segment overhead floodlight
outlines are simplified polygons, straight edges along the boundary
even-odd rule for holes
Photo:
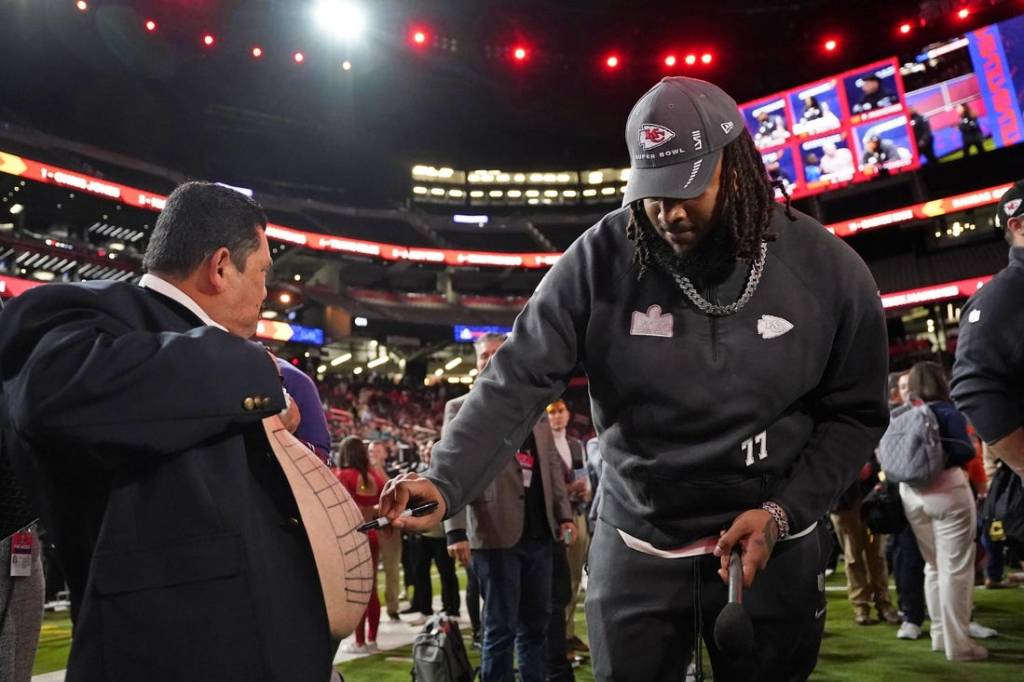
[[[321,29],[338,40],[349,42],[356,40],[361,36],[366,26],[367,20],[366,14],[363,8],[350,0],[319,0],[314,9],[314,16]]]
[[[23,212],[24,207],[21,203],[16,203],[11,206],[9,210],[12,215],[17,215]]]

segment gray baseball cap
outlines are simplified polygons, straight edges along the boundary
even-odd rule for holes
[[[705,191],[720,158],[722,148],[740,136],[744,129],[743,118],[735,101],[720,88],[706,81],[684,77],[666,77],[640,98],[628,117],[625,135],[631,161],[631,170],[623,200],[623,206],[647,197],[689,199],[697,197]]]

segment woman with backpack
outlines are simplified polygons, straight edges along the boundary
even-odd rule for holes
[[[926,563],[925,574],[925,595],[930,618],[933,651],[944,651],[950,661],[973,661],[987,658],[988,650],[974,641],[969,634],[973,597],[976,515],[973,493],[964,467],[975,455],[967,431],[966,419],[951,402],[947,380],[943,368],[935,362],[920,362],[910,369],[909,386],[912,400],[926,403],[936,419],[946,460],[945,468],[926,484],[913,486],[906,483],[899,484],[904,509]]]

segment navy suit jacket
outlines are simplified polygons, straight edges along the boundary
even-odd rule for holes
[[[153,291],[125,283],[97,282],[85,284],[53,284],[33,289],[11,302],[0,318],[0,367],[5,439],[16,465],[40,499],[44,523],[53,537],[72,592],[74,631],[67,682],[106,680],[328,680],[333,652],[319,580],[291,492],[265,437],[260,419],[284,409],[280,377],[263,347],[201,323],[187,308]]]

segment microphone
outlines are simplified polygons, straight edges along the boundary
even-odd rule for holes
[[[743,577],[739,546],[737,544],[730,556],[729,569],[728,602],[716,618],[714,629],[714,640],[719,649],[726,654],[743,655],[751,653],[754,649],[755,640],[752,623],[749,616],[742,605]]]

